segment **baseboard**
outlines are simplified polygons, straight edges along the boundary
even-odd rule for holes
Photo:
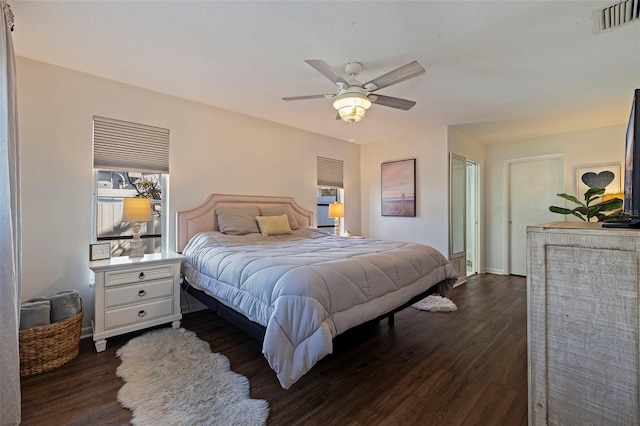
[[[504,271],[505,270],[499,269],[485,268],[484,272],[482,273],[486,273],[500,275],[510,275]]]
[[[83,327],[81,330],[81,339],[93,337],[93,331],[91,326],[87,327]]]
[[[464,277],[460,277],[457,282],[453,285],[453,288],[457,287],[467,282],[467,278],[466,276]]]

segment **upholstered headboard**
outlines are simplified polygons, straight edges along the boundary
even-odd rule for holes
[[[221,207],[236,207],[252,205],[258,206],[289,205],[291,208],[298,224],[302,227],[315,225],[314,218],[314,212],[304,209],[297,204],[293,198],[289,197],[265,196],[238,195],[218,194],[211,194],[207,200],[201,205],[192,209],[176,213],[176,248],[178,252],[182,252],[190,238],[200,232],[218,230],[217,218],[215,212],[216,208]]]

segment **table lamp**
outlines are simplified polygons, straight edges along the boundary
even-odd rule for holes
[[[344,206],[342,203],[334,202],[329,205],[329,210],[328,215],[330,218],[334,218],[335,235],[340,237],[340,218],[344,217]]]
[[[123,198],[123,213],[122,220],[128,222],[134,222],[133,229],[133,239],[131,243],[131,251],[129,257],[132,258],[139,258],[144,256],[143,244],[140,238],[140,222],[146,222],[151,221],[151,202],[150,198],[138,197],[132,198]]]

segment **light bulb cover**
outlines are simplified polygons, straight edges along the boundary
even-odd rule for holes
[[[365,116],[367,109],[371,107],[371,102],[365,95],[358,93],[349,93],[341,96],[336,99],[333,104],[334,108],[336,109],[343,120],[351,123],[359,121]]]

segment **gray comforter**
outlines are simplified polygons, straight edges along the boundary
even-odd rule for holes
[[[437,284],[439,293],[446,293],[456,280],[456,273],[443,255],[433,248],[422,244],[335,237],[315,228],[306,228],[295,231],[292,235],[263,237],[260,233],[236,236],[213,232],[201,233],[192,238],[184,250],[183,272],[190,284],[200,289],[254,321],[266,327],[263,352],[284,389],[289,388],[319,360],[332,352],[332,338],[346,330],[390,311]]]

